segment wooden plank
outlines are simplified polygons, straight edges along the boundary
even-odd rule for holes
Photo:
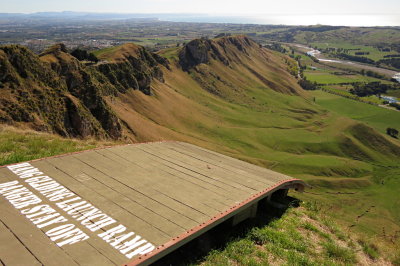
[[[208,167],[207,168],[208,164],[197,160],[175,151],[171,149],[164,148],[164,146],[159,146],[146,145],[139,148],[155,155],[161,158],[184,165],[188,165],[189,168],[194,170],[205,175],[214,176],[220,177],[225,180],[228,180],[241,186],[251,189],[253,194],[260,190],[261,188],[269,186],[272,182],[262,182],[255,179],[246,178],[239,175],[235,173],[227,173],[227,171],[219,168],[220,167]]]
[[[129,231],[135,232],[156,246],[172,244],[178,246],[182,244],[181,236],[188,235],[187,241],[236,213],[247,204],[251,204],[259,193],[291,177],[281,174],[189,144],[177,142],[163,142],[122,146],[91,151],[37,161],[30,163],[86,201],[127,227]],[[91,232],[61,209],[57,211],[90,236],[88,240],[72,245],[59,247],[48,238],[43,230],[39,229],[0,196],[0,264],[44,264],[48,265],[73,264],[107,265],[114,264],[121,264],[127,261],[126,257],[96,235],[100,232]],[[6,168],[0,168],[0,183],[13,180],[17,180],[42,199],[44,204],[48,204],[55,208],[54,204]],[[16,256],[14,250],[23,253],[20,258]],[[108,230],[103,227],[102,232]]]
[[[198,200],[209,206],[211,205],[218,210],[229,208],[235,200],[228,198],[226,191],[216,190],[215,186],[210,186],[209,184],[200,182],[195,178],[188,179],[188,176],[172,168],[165,167],[162,163],[158,161],[159,159],[154,157],[139,150],[133,150],[129,151],[125,149],[118,152],[113,150],[111,151],[103,152],[103,155],[110,158],[111,153],[117,155],[115,159],[119,161],[124,160],[128,162],[140,165],[144,165],[143,168],[149,171],[158,171],[160,179],[158,182],[167,182],[173,186],[178,187],[182,187],[186,194],[188,194],[192,191],[205,192],[200,194],[204,198],[199,198]]]
[[[187,143],[171,142],[164,146],[169,148],[198,160],[214,166],[215,167],[219,167],[227,171],[236,173],[254,179],[264,182],[266,180],[274,182],[279,181],[283,179],[291,178],[283,174],[278,173],[268,169],[253,165],[243,161],[223,155],[210,153],[208,150],[204,150],[196,147],[186,146],[181,146]]]
[[[71,177],[69,184],[77,184],[77,191],[86,199],[92,201],[91,198],[99,201],[99,197],[110,203],[109,209],[113,210],[118,207],[123,209],[122,216],[132,216],[128,219],[135,219],[135,216],[148,223],[170,237],[171,237],[184,231],[186,229],[176,224],[176,223],[161,216],[149,209],[141,205],[127,197],[97,181],[96,179],[92,177],[87,173],[82,172],[82,168],[84,165],[80,160],[74,157],[69,157],[67,162],[71,165],[67,168],[59,168]],[[60,159],[50,162],[55,166],[59,165]],[[79,181],[79,179],[84,181]]]
[[[187,143],[177,142],[169,142],[163,147],[171,149],[190,157],[196,160],[206,163],[218,168],[221,168],[227,171],[243,175],[251,179],[257,180],[263,182],[267,180],[270,181],[274,179],[280,180],[282,176],[286,178],[287,176],[284,175],[265,168],[260,167],[237,159],[220,154],[195,146],[190,145],[186,146]]]
[[[159,156],[155,150],[150,152],[147,150],[143,150],[143,146],[137,147],[142,151],[141,156],[152,156],[152,160],[156,160],[159,162],[164,162],[175,167],[175,169],[181,169],[179,170],[185,169],[195,176],[201,176],[210,180],[214,180],[218,182],[222,187],[229,189],[233,189],[240,190],[248,194],[254,192],[255,190],[251,188],[242,185],[234,181],[225,178],[221,178],[221,176],[212,176],[206,173],[200,171],[196,168],[181,162],[172,160],[171,158],[165,158],[165,156]],[[113,149],[113,152],[126,153],[127,156],[133,156],[133,152],[129,150],[119,149]]]
[[[96,265],[109,265],[111,262],[94,248],[85,241],[74,245],[59,247],[47,237],[43,231],[35,226],[15,209],[11,205],[6,207],[2,204],[0,207],[1,219],[4,224],[16,235],[26,248],[30,250],[35,257],[41,264],[48,265],[65,265],[88,264],[89,262],[96,263]],[[29,263],[25,265],[30,265]]]
[[[29,243],[25,244],[30,247],[38,257],[43,253],[43,250],[51,253],[43,255],[44,258],[51,257],[51,255],[57,255],[57,258],[63,258],[57,249],[61,249],[78,264],[86,264],[90,261],[99,265],[106,265],[123,263],[125,261],[125,257],[117,251],[112,248],[106,243],[96,238],[94,234],[90,234],[88,230],[82,230],[86,233],[91,236],[88,240],[72,245],[66,245],[60,248],[53,243],[49,239],[45,234],[45,230],[47,231],[56,226],[56,225],[40,229],[34,226],[27,218],[22,215],[15,215],[7,221],[7,216],[0,212],[2,218],[10,227],[17,223],[23,223],[14,230],[19,230],[17,235],[30,235],[32,238],[25,238]],[[19,182],[22,184],[42,200],[42,204],[48,204],[58,211],[61,215],[68,219],[68,224],[74,224],[77,228],[81,228],[83,229],[81,225],[64,212],[60,210],[51,202],[37,191],[24,182]],[[47,169],[41,164],[46,164],[46,160],[30,163],[35,167],[39,167],[43,172]],[[10,204],[9,208],[11,209],[8,213],[18,212]],[[42,244],[35,240],[40,239],[48,244]],[[50,248],[48,243],[56,247],[55,251]],[[21,231],[21,227],[28,231]],[[61,261],[56,265],[60,265]],[[15,176],[16,180],[19,177]],[[66,258],[65,261],[69,261]],[[45,264],[51,264],[50,262]]]
[[[133,156],[127,156],[123,157],[117,153],[113,150],[106,151],[100,150],[97,152],[110,159],[117,161],[125,160],[130,162],[134,162],[141,163],[147,168],[154,168],[156,167],[164,171],[170,175],[172,175],[180,179],[199,186],[203,188],[211,191],[224,197],[228,199],[234,199],[233,195],[241,194],[242,195],[248,195],[240,190],[230,187],[225,184],[213,179],[205,177],[199,174],[193,174],[183,168],[155,157],[154,156],[150,158],[148,154],[144,153],[138,154],[133,154]]]
[[[4,167],[2,168],[0,168],[0,183],[3,183],[8,182],[14,180],[18,179],[17,178],[8,168]]]
[[[0,221],[0,259],[4,265],[42,265],[42,264],[23,243],[4,223],[1,219]],[[4,204],[1,201],[0,204]],[[2,216],[5,214],[3,212]]]
[[[218,212],[226,209],[230,207],[229,203],[227,202],[225,197],[214,192],[198,184],[193,183],[181,178],[162,169],[158,165],[154,167],[147,165],[142,168],[153,173],[157,176],[157,183],[167,184],[173,189],[175,189],[175,197],[183,196],[180,199],[180,200],[194,204],[198,203],[209,207]],[[126,160],[130,160],[130,163],[135,163],[138,165],[144,165],[144,162],[155,160],[152,156],[142,161],[144,156],[148,156],[141,151],[137,149],[122,149],[124,150],[114,151],[117,155],[119,151],[121,158],[129,158]],[[196,197],[195,201],[192,200],[193,197]]]
[[[128,227],[133,231],[139,228],[143,229],[140,232],[145,239],[151,239],[157,242],[162,243],[171,238],[166,233],[151,225],[147,220],[140,218],[132,213],[131,211],[121,207],[116,204],[95,191],[83,186],[62,170],[68,168],[68,165],[74,163],[73,157],[69,157],[67,158],[52,158],[51,160],[41,161],[37,166],[51,176],[56,177],[57,182],[63,185],[67,184],[68,189],[75,193],[75,194],[110,216]],[[104,248],[109,249],[111,253],[110,256],[114,254],[121,255],[115,249],[111,248],[108,244],[101,240],[102,246],[104,243]],[[100,230],[105,231],[105,228]],[[94,238],[98,240],[98,237]]]
[[[292,178],[281,173],[245,162],[238,159],[221,154],[190,144],[182,142],[165,142],[166,146],[177,148],[181,152],[186,153],[190,153],[195,156],[199,159],[203,160],[209,163],[218,162],[218,164],[225,165],[233,169],[240,170],[244,173],[251,174],[254,178],[258,178],[267,179],[275,182],[286,179]]]
[[[81,182],[85,185],[90,187],[98,192],[103,190],[102,194],[113,200],[117,198],[120,201],[124,201],[124,204],[128,203],[138,204],[145,208],[146,212],[150,211],[164,219],[166,219],[186,230],[198,224],[195,220],[192,220],[186,216],[181,214],[159,202],[156,201],[134,190],[122,183],[112,177],[106,175],[97,169],[94,168],[74,157],[75,161],[68,170],[73,172],[69,173],[74,176],[77,181]],[[160,217],[153,217],[151,220],[158,221]]]
[[[184,191],[182,184],[177,185],[179,187],[173,186],[167,182],[159,182],[162,177],[157,169],[152,171],[146,170],[135,165],[112,161],[103,157],[99,154],[92,154],[88,155],[83,153],[77,155],[80,159],[84,158],[84,160],[92,160],[91,164],[95,163],[96,167],[98,167],[99,161],[103,168],[102,171],[110,175],[118,173],[118,177],[126,184],[133,184],[134,187],[142,191],[151,190],[159,194],[163,194],[200,212],[210,217],[217,211],[201,202],[195,200],[187,196],[190,191]],[[188,187],[193,192],[193,188]],[[200,191],[194,190],[195,193]]]
[[[138,168],[132,169],[132,164],[129,171],[126,166],[120,162],[112,161],[98,153],[97,157],[93,156],[86,156],[83,155],[78,158],[88,165],[96,168],[104,174],[113,178],[119,182],[145,196],[154,199],[155,201],[163,203],[167,206],[178,211],[179,213],[184,214],[188,217],[198,222],[202,221],[208,217],[206,214],[201,212],[174,199],[164,195],[163,192],[158,191],[151,185],[144,185],[142,180],[151,177],[148,172],[144,175],[138,171]],[[118,175],[113,174],[118,171]]]
[[[208,157],[213,158],[220,157],[225,159],[227,163],[250,173],[254,173],[257,176],[264,176],[269,179],[270,178],[274,178],[274,176],[280,179],[290,179],[291,177],[275,171],[262,167],[240,160],[226,155],[222,154],[187,143],[181,142],[171,142],[167,145],[177,145],[181,146],[184,151],[188,151],[193,150],[197,153],[202,153],[206,159]]]

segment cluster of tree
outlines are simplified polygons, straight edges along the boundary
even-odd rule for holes
[[[379,79],[385,79],[385,76],[376,72],[369,70],[365,71],[363,68],[360,72],[362,74],[360,75],[372,77]]]
[[[384,55],[384,58],[391,58],[396,57],[400,57],[400,54],[390,54],[388,55]]]
[[[396,138],[398,137],[399,131],[393,128],[387,128],[386,131],[387,135],[392,136],[390,137]]]
[[[304,78],[299,80],[298,83],[304,90],[315,90],[319,89],[318,84],[316,82],[312,82],[308,80],[304,77]]]
[[[286,59],[285,60],[286,65],[287,63],[289,73],[295,77],[297,78],[300,70],[298,64],[292,60]]]
[[[374,60],[362,55],[368,55],[371,53],[369,52],[360,51],[359,52],[360,48],[349,49],[343,48],[339,48],[330,47],[326,48],[320,48],[319,50],[324,53],[329,53],[334,55],[340,58],[358,62],[362,63],[371,64],[379,66],[380,64],[384,64],[395,68],[400,69],[400,54],[393,54],[384,56],[385,59],[382,59],[378,61],[374,61]],[[389,52],[393,50],[400,52],[400,45],[394,44],[396,46],[391,48],[378,46],[374,47],[380,51]],[[355,56],[348,53],[355,50]],[[315,49],[319,49],[316,46]]]
[[[362,55],[368,55],[371,53],[369,52],[355,52],[355,55],[359,55],[357,56]]]
[[[364,98],[359,97],[356,95],[350,95],[344,92],[345,91],[341,92],[338,90],[332,90],[328,88],[322,88],[320,89],[326,92],[340,96],[346,98],[353,100],[354,100],[368,104],[374,105],[378,105],[377,104],[371,101],[369,101]]]
[[[335,55],[341,58],[346,59],[353,61],[364,63],[371,64],[375,64],[375,61],[369,58],[365,57],[352,55],[344,53],[338,53]]]
[[[297,61],[298,61],[299,65],[301,65],[301,56],[299,55],[290,54],[289,56]]]
[[[389,59],[383,59],[378,61],[379,64],[383,64],[388,65],[394,67],[398,69],[400,69],[400,58],[393,58]]]
[[[271,43],[273,44],[269,44],[265,46],[266,48],[276,51],[283,53],[287,53],[287,51],[284,47],[283,48],[281,44],[277,43]]]
[[[86,60],[94,62],[98,62],[99,60],[93,53],[89,53],[88,51],[83,49],[77,48],[71,52],[71,55],[75,57],[76,58],[81,61]]]
[[[397,51],[399,54],[400,52],[400,43],[398,42],[393,42],[391,43],[381,44],[374,46],[380,51],[386,51],[384,52]]]
[[[342,72],[344,71],[336,71],[331,73],[338,76],[345,75],[354,75],[356,74],[352,71]]]
[[[392,50],[397,51],[399,54],[400,52],[400,43],[394,42],[396,43],[391,43],[391,46]]]
[[[399,85],[397,84],[387,84],[379,82],[372,82],[368,83],[355,83],[354,82],[352,90],[351,88],[349,92],[360,97],[362,97],[374,95],[379,95],[385,93],[389,90],[393,90],[400,89]]]
[[[390,103],[389,105],[397,109],[398,110],[400,110],[400,104],[398,103]]]
[[[334,54],[338,53],[342,53],[349,54],[350,51],[359,51],[362,49],[358,48],[340,48],[330,47],[317,49],[319,48],[315,46],[314,48],[319,50],[324,53],[334,53]],[[370,53],[368,52],[355,52],[356,55],[367,55]]]
[[[310,55],[311,54],[306,54],[306,56],[310,57],[315,63],[319,63],[319,59],[314,56]]]
[[[333,26],[323,25],[319,25],[317,26],[313,26],[301,27],[297,28],[298,31],[302,31],[317,32],[322,32],[335,30],[343,28],[343,26]]]

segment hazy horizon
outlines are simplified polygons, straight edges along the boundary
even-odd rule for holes
[[[2,7],[1,13],[25,13],[48,12],[61,12],[65,11],[99,13],[142,14],[179,14],[181,18],[185,16],[185,21],[192,22],[223,22],[230,23],[234,22],[245,23],[302,25],[324,24],[329,25],[368,26],[400,26],[400,0],[383,0],[379,1],[371,0],[338,0],[334,1],[308,0],[299,1],[295,0],[272,1],[264,0],[248,0],[244,2],[235,0],[205,0],[201,1],[187,0],[148,0],[144,1],[134,0],[89,0],[85,1],[75,0],[64,1],[50,0],[39,0],[35,1],[25,0],[4,1],[0,0]],[[192,17],[193,13],[197,16]]]
[[[40,17],[40,15],[47,16],[53,18],[62,18],[66,19],[70,18],[95,19],[119,19],[142,18],[155,18],[163,21],[182,22],[215,23],[261,24],[270,25],[321,25],[344,26],[400,26],[400,16],[396,14],[311,14],[223,14],[189,13],[137,13],[115,12],[102,12],[80,11],[40,11],[42,12],[22,13],[0,13],[10,16],[29,16]]]

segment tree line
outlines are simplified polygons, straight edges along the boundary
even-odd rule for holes
[[[360,97],[362,97],[374,95],[380,95],[385,93],[389,90],[398,90],[400,89],[400,85],[398,84],[389,84],[378,82],[371,82],[369,83],[353,83],[353,88],[349,90],[349,92]]]

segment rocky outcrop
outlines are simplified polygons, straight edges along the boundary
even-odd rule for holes
[[[116,96],[120,93],[125,93],[129,90],[139,90],[148,95],[152,95],[151,84],[154,79],[164,82],[161,66],[169,68],[169,64],[167,60],[148,51],[143,47],[135,46],[135,53],[124,53],[115,60],[107,60],[95,66],[87,66],[68,53],[66,47],[62,44],[58,44],[51,47],[38,56],[33,53],[25,47],[14,45],[0,47],[0,122],[17,125],[23,123],[36,130],[53,132],[68,137],[83,137],[94,136],[100,138],[109,138],[118,139],[122,137],[123,124],[105,101],[106,96]]]
[[[102,87],[93,72],[80,63],[75,57],[67,53],[63,45],[57,45],[42,53],[41,58],[42,60],[50,63],[51,67],[63,80],[69,93],[77,99],[78,99],[84,108],[88,110],[93,117],[99,122],[99,124],[110,137],[117,139],[122,136],[122,128],[118,118],[112,111],[110,107],[104,101],[103,96],[108,95],[107,91],[103,91]],[[76,125],[75,131],[84,135],[89,131],[91,132],[96,131],[95,127],[89,126],[82,119],[81,123],[71,123],[71,125]],[[76,118],[76,108],[72,108],[72,104],[66,105],[71,107],[75,116],[71,116]],[[72,119],[71,122],[79,122],[79,119]],[[113,87],[110,83],[109,88]],[[70,111],[70,108],[66,108]],[[94,129],[91,131],[88,129]]]
[[[184,70],[188,70],[193,67],[200,64],[209,62],[210,55],[209,54],[211,50],[211,41],[206,39],[197,39],[190,42],[186,45],[184,47],[179,55],[179,60],[180,64]]]
[[[6,46],[0,48],[0,60],[1,68],[0,80],[2,87],[0,90],[0,121],[5,123],[16,124],[24,123],[37,130],[54,132],[63,136],[76,137],[80,137],[95,136],[101,138],[109,137],[117,138],[119,135],[109,135],[107,131],[95,117],[90,109],[79,97],[83,97],[79,93],[75,93],[77,97],[73,96],[73,90],[69,90],[67,74],[73,70],[78,72],[80,65],[64,62],[57,62],[55,53],[62,57],[68,58],[68,54],[63,51],[64,47],[61,44],[56,47],[53,47],[51,53],[53,60],[51,65],[44,62],[36,55],[24,47],[18,46]]]
[[[129,43],[120,47],[111,54],[103,55],[104,61],[96,66],[96,69],[106,76],[110,83],[114,85],[119,92],[124,93],[130,89],[139,90],[145,94],[150,95],[152,94],[151,83],[154,79],[164,82],[163,72],[161,71],[160,64],[169,69],[169,64],[168,60],[156,54],[149,52],[145,48]]]
[[[179,54],[179,62],[183,70],[187,71],[200,64],[208,64],[211,58],[217,60],[221,61],[224,65],[229,65],[231,61],[237,59],[238,57],[237,53],[242,54],[247,54],[247,49],[251,47],[257,48],[259,45],[245,36],[223,36],[223,37],[211,40],[207,39],[197,39],[192,41],[185,45]]]
[[[138,120],[131,118],[138,113],[146,117],[145,113],[153,107],[146,106],[136,110],[135,108],[143,103],[155,103],[165,93],[160,90],[176,89],[171,86],[197,83],[200,87],[217,96],[231,102],[238,101],[246,104],[255,100],[246,94],[249,86],[275,90],[283,93],[294,94],[298,91],[291,91],[293,86],[298,86],[287,71],[285,63],[274,57],[267,49],[260,48],[258,44],[244,36],[222,36],[213,40],[203,39],[194,40],[182,48],[168,50],[169,55],[174,64],[171,68],[168,60],[135,44],[127,44],[102,50],[96,52],[98,63],[80,61],[69,53],[63,43],[53,46],[38,56],[22,46],[0,46],[0,122],[51,132],[70,137],[85,137],[110,138],[117,139],[135,135]],[[176,71],[177,63],[191,75],[182,75],[182,71]],[[156,86],[160,92],[154,99],[150,99]],[[168,84],[162,85],[164,74],[168,77]],[[190,83],[180,83],[181,79],[190,79]],[[163,107],[159,106],[155,113],[160,113]],[[180,61],[175,61],[177,54]]]

